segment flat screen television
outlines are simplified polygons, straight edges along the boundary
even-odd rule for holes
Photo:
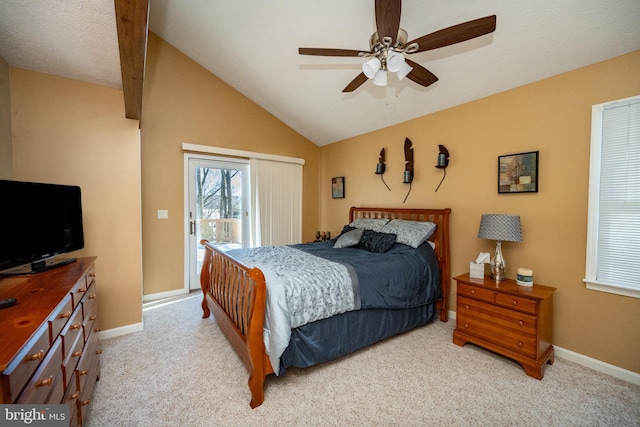
[[[27,182],[4,180],[0,180],[0,275],[32,274],[58,267],[73,262],[75,258],[58,259],[57,255],[74,251],[84,247],[81,195],[80,187],[74,186]]]

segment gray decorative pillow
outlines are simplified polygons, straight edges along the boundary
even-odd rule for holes
[[[364,230],[358,246],[359,248],[364,249],[370,252],[379,253],[384,253],[391,249],[396,241],[396,235],[370,230]]]
[[[349,225],[356,228],[361,228],[369,230],[377,231],[381,231],[381,230],[389,221],[388,219],[376,218],[358,218],[351,222]]]
[[[427,240],[432,235],[436,228],[436,224],[429,222],[422,222],[397,219],[391,221],[383,227],[381,231],[385,233],[392,233],[397,235],[396,242],[404,244],[412,247],[417,248]]]
[[[336,248],[346,248],[354,246],[359,243],[363,233],[366,230],[357,228],[342,234],[340,236],[335,243],[333,247]]]

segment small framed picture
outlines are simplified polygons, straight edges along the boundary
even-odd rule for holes
[[[344,177],[335,177],[333,178],[332,179],[332,198],[336,199],[345,197],[344,181]]]
[[[507,155],[498,157],[498,193],[511,193],[538,192],[538,184],[539,180],[538,173],[538,151]]]

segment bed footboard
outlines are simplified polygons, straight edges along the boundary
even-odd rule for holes
[[[204,318],[209,317],[212,312],[221,329],[234,348],[250,373],[248,383],[252,396],[250,405],[253,409],[263,403],[264,397],[264,381],[267,375],[273,372],[272,368],[265,350],[263,338],[263,329],[266,295],[266,285],[264,275],[260,269],[248,267],[219,250],[207,241],[202,239],[201,243],[206,250],[201,273],[201,286],[203,293],[202,309]]]

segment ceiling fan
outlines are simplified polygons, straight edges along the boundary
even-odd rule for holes
[[[387,86],[387,71],[396,73],[400,80],[406,76],[416,83],[425,87],[435,83],[438,79],[435,75],[419,64],[404,57],[404,54],[411,54],[439,48],[472,39],[495,31],[496,25],[496,15],[484,17],[449,27],[409,41],[407,32],[400,27],[401,0],[375,0],[375,15],[377,31],[370,38],[370,51],[341,49],[309,48],[299,48],[299,54],[304,55],[357,57],[370,58],[362,67],[363,71],[344,88],[342,92],[352,92],[369,79],[373,79],[373,83],[380,86]]]

